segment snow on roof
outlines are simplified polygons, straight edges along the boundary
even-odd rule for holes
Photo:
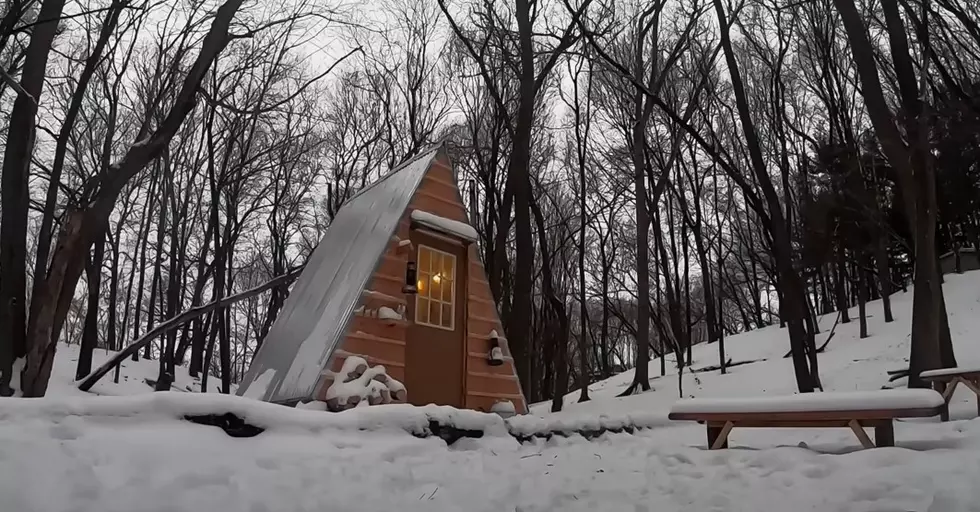
[[[976,366],[970,367],[957,367],[940,369],[924,371],[920,373],[920,377],[925,378],[938,377],[963,374],[980,373],[980,367]]]
[[[421,210],[416,209],[411,212],[411,219],[425,226],[471,241],[477,241],[479,235],[474,228],[467,223],[457,221],[440,216]]]
[[[895,389],[870,391],[803,393],[795,395],[723,399],[703,398],[686,399],[676,402],[671,409],[671,414],[686,414],[745,413],[825,411],[847,411],[889,409],[929,408],[944,405],[944,400],[940,394],[930,389]]]
[[[358,193],[342,206],[312,255],[238,388],[238,396],[252,396],[249,387],[261,385],[266,389],[256,398],[273,402],[287,402],[311,397],[319,381],[321,372],[342,338],[362,292],[378,264],[404,212],[441,146],[437,146],[405,164],[374,184]],[[269,382],[257,382],[259,376],[264,376],[271,370]]]

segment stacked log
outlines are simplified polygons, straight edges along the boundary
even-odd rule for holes
[[[326,392],[326,401],[328,410],[336,412],[358,407],[364,400],[369,405],[377,405],[393,403],[403,403],[407,401],[407,390],[401,382],[387,375],[384,365],[370,366],[364,358],[352,355],[346,358],[341,369],[336,375],[333,382]]]

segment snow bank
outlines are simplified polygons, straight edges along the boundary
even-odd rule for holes
[[[507,432],[503,419],[495,415],[434,405],[419,407],[406,404],[392,404],[358,408],[338,413],[327,413],[299,408],[291,408],[231,395],[163,392],[123,397],[75,397],[32,399],[0,399],[0,422],[27,419],[38,419],[55,422],[71,416],[102,421],[106,419],[125,419],[140,422],[152,422],[180,419],[190,416],[221,415],[231,413],[253,426],[272,431],[293,431],[320,432],[326,430],[366,431],[403,431],[415,434],[425,434],[432,420],[461,429],[484,431],[485,435],[506,436]]]
[[[457,221],[443,217],[421,210],[416,209],[412,211],[411,216],[412,220],[427,226],[459,237],[471,241],[478,241],[478,234],[474,228],[467,223]]]
[[[130,421],[125,418],[33,418],[7,414],[0,418],[0,494],[5,512],[200,512],[204,511],[289,512],[356,511],[441,512],[559,511],[756,512],[773,508],[833,512],[929,511],[934,512],[974,511],[980,497],[980,421],[896,422],[897,448],[856,451],[852,433],[846,429],[806,430],[807,449],[799,448],[799,432],[793,429],[737,431],[739,442],[765,449],[704,451],[704,428],[690,422],[631,435],[610,435],[589,443],[576,437],[520,444],[507,437],[464,440],[449,448],[441,441],[398,434],[273,429],[253,438],[231,438],[218,429],[180,421]],[[336,414],[306,412],[320,419],[398,407],[377,406]],[[288,409],[265,404],[282,414]]]
[[[700,398],[680,400],[671,409],[671,414],[700,413],[704,414],[721,413],[760,413],[822,411],[849,411],[895,409],[926,409],[945,405],[941,394],[929,389],[890,389],[861,392],[826,392],[804,393],[787,396],[770,396],[720,399]]]
[[[667,426],[671,424],[663,412],[649,413],[637,412],[632,414],[610,415],[601,414],[596,416],[585,414],[580,414],[572,416],[554,415],[537,416],[533,415],[520,415],[508,418],[506,422],[511,434],[520,439],[525,438],[558,435],[567,436],[577,434],[587,434],[605,432],[633,432],[637,430]]]

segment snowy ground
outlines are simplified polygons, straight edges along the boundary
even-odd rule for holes
[[[897,422],[895,432],[897,447],[863,451],[847,429],[737,429],[729,438],[734,449],[706,452],[703,426],[671,422],[635,435],[616,434],[591,442],[574,438],[520,445],[497,429],[481,440],[464,440],[449,448],[439,439],[417,439],[396,430],[358,431],[370,420],[388,415],[383,405],[333,415],[307,410],[277,410],[247,400],[209,397],[174,393],[151,398],[64,398],[0,401],[0,509],[22,512],[159,512],[232,510],[244,512],[355,511],[643,511],[672,512],[788,510],[963,512],[980,508],[980,422],[972,394],[956,394],[951,423],[939,423],[938,418]],[[879,304],[869,304],[872,339],[857,340],[857,322],[839,328],[820,361],[823,380],[829,390],[874,390],[887,382],[885,371],[906,365],[911,293],[894,296],[895,323],[883,325]],[[726,376],[713,372],[684,377],[685,396],[730,397],[793,392],[791,362],[781,358],[788,345],[783,331],[773,328],[729,338],[729,355],[735,361],[768,357],[768,361],[736,367]],[[621,399],[613,398],[633,376],[624,374],[594,386],[592,403],[569,403],[566,411],[548,419],[566,421],[629,414],[664,416],[677,397],[677,376],[654,379],[654,392]],[[950,278],[945,287],[958,358],[962,366],[980,364],[980,272]],[[241,408],[270,429],[255,438],[233,439],[218,429],[179,420],[189,408]],[[695,349],[695,368],[717,363],[716,346]],[[419,411],[404,407],[386,410],[403,421],[418,420]],[[659,375],[659,361],[652,362],[651,375]],[[828,330],[834,318],[824,318],[821,325]]]
[[[851,309],[852,323],[837,325],[834,337],[819,358],[819,367],[822,383],[827,391],[874,390],[888,384],[887,371],[907,368],[910,338],[912,288],[906,293],[899,292],[891,297],[895,322],[884,323],[880,301],[868,303],[869,338],[860,339],[855,307]],[[730,368],[725,376],[718,372],[692,373],[686,370],[683,379],[684,397],[741,397],[762,394],[792,394],[797,390],[791,361],[782,357],[790,348],[785,330],[774,326],[726,339],[726,356],[734,362],[763,359],[759,362]],[[576,418],[580,416],[605,414],[616,416],[641,411],[667,413],[672,403],[678,399],[678,379],[672,356],[667,357],[666,376],[660,377],[660,359],[650,362],[651,392],[624,398],[614,398],[634,380],[632,370],[589,386],[592,401],[578,404],[579,391],[567,394],[561,417]],[[946,276],[944,288],[951,331],[959,367],[980,367],[980,270],[962,275]],[[971,418],[977,415],[975,395],[958,387],[951,408],[951,418]],[[693,347],[693,369],[717,365],[719,358],[717,344]],[[819,318],[821,332],[816,339],[818,347],[826,340],[836,319],[836,313]],[[552,405],[548,402],[531,405],[532,413],[546,414]],[[904,379],[891,385],[905,385]]]
[[[154,381],[159,377],[159,362],[155,360],[145,360],[133,361],[127,358],[121,365],[118,383],[114,382],[115,372],[110,372],[91,389],[91,394],[114,396],[134,395],[152,392],[154,388],[146,383],[147,379]],[[74,379],[79,353],[79,345],[59,343],[56,354],[47,396],[85,396],[89,394],[78,390]],[[188,392],[200,390],[200,380],[189,376],[187,366],[178,366],[175,370],[175,379],[171,390]],[[93,354],[93,371],[109,359],[115,353],[97,349]],[[220,388],[220,379],[212,376],[209,380],[208,387],[211,392],[218,392]]]

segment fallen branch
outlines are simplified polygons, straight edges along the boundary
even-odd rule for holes
[[[835,322],[827,338],[823,344],[815,350],[818,354],[824,352],[827,346],[834,336],[838,325],[840,321],[841,317],[839,311],[835,321]],[[793,352],[789,350],[782,358],[789,358]]]
[[[766,357],[761,359],[743,360],[735,362],[731,359],[728,360],[725,365],[726,369],[735,367],[743,365],[752,364],[758,362],[767,361]],[[700,373],[713,371],[722,369],[720,365],[713,365],[709,366],[692,370],[692,373]]]
[[[133,342],[79,382],[78,388],[83,391],[88,391],[105,375],[125,359],[136,353],[151,341],[211,311],[255,296],[275,287],[290,283],[300,274],[305,266],[304,264],[281,276],[275,278],[263,284],[235,295],[223,298],[213,302],[190,309],[160,324]]]

